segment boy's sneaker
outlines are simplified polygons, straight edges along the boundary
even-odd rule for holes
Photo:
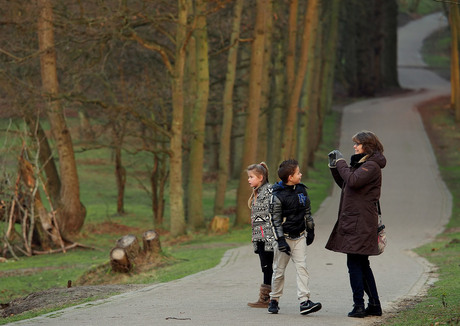
[[[300,305],[300,313],[303,315],[309,314],[320,310],[322,307],[321,303],[315,303],[310,300],[309,300],[302,302]]]
[[[275,314],[277,314],[279,310],[278,301],[274,300],[270,300],[268,308],[268,312]]]

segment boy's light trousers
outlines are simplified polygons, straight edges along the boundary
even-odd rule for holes
[[[310,296],[310,291],[308,286],[309,280],[309,274],[307,268],[306,258],[307,250],[307,246],[305,236],[297,239],[292,239],[286,238],[286,241],[290,247],[291,251],[291,255],[289,256],[285,253],[279,251],[277,242],[275,240],[273,244],[274,250],[273,275],[272,280],[272,291],[270,294],[270,298],[278,301],[283,293],[285,277],[285,271],[290,259],[295,264],[297,279],[297,295],[300,302],[308,300]]]

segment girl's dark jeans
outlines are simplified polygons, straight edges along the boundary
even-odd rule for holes
[[[274,252],[272,251],[265,251],[264,248],[264,242],[257,242],[258,248],[257,252],[259,256],[260,260],[261,267],[263,275],[263,284],[270,285],[271,285],[273,270],[273,266]]]
[[[352,291],[354,304],[358,306],[364,306],[364,292],[368,295],[369,299],[369,304],[374,305],[380,305],[378,293],[373,273],[370,267],[369,256],[365,255],[353,254],[347,254],[347,263]]]

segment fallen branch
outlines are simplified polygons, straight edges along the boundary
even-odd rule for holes
[[[64,252],[67,250],[72,249],[78,247],[95,250],[101,250],[94,247],[88,246],[78,243],[73,243],[70,245],[66,246],[59,249],[51,249],[46,251],[42,251],[34,250],[31,252],[35,255],[39,255],[56,253],[63,252]]]

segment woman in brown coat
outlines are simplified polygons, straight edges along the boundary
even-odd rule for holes
[[[342,154],[337,150],[329,152],[329,166],[333,177],[338,186],[342,188],[338,218],[327,243],[326,248],[333,251],[347,254],[347,263],[353,296],[354,308],[347,316],[351,317],[364,317],[368,315],[375,315],[380,316],[382,312],[375,281],[370,265],[369,256],[378,254],[377,230],[378,226],[378,215],[376,204],[380,197],[382,176],[381,170],[386,164],[386,159],[383,155],[383,146],[375,134],[369,131],[361,131],[352,137],[355,153],[351,158],[349,167],[345,161]],[[366,309],[364,303],[364,292],[368,295],[369,303]]]

